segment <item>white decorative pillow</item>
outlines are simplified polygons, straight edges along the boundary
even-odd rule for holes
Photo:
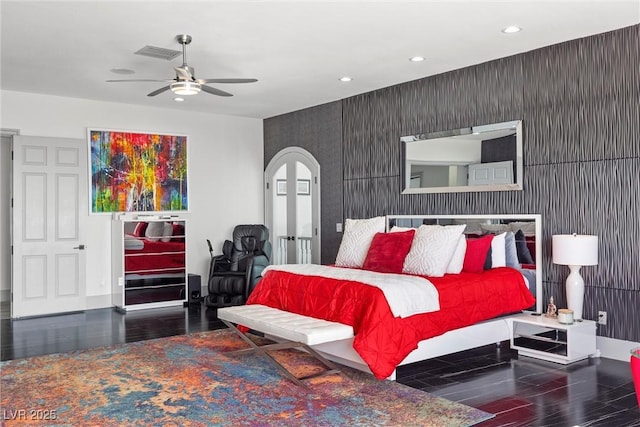
[[[505,244],[506,232],[494,236],[491,243],[491,258],[492,268],[501,267],[506,267],[506,246]]]
[[[339,250],[336,258],[335,265],[341,267],[354,267],[359,268],[363,265],[373,238],[376,233],[385,231],[386,225],[386,218],[383,216],[366,219],[346,219],[345,224],[344,232]]]
[[[145,237],[150,241],[159,241],[162,236],[163,238],[164,228],[164,222],[154,221],[150,221],[145,231]]]
[[[408,231],[415,228],[409,227],[393,226],[390,230],[390,232],[403,232]]]
[[[460,274],[463,268],[464,260],[466,252],[466,238],[463,234],[459,238],[453,255],[446,270],[446,274]]]
[[[170,241],[173,234],[173,227],[171,223],[167,222],[165,222],[163,228],[163,232],[162,236],[160,240],[163,242],[168,242]]]
[[[459,239],[463,232],[466,226],[463,224],[446,226],[436,225],[422,225],[418,228],[413,240],[411,248],[404,262],[403,272],[407,273],[425,275],[435,277],[440,277],[444,275],[456,249]]]

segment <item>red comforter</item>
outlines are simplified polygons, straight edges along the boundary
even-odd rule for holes
[[[357,282],[299,275],[275,270],[268,271],[250,296],[247,304],[261,304],[299,314],[354,326],[355,336],[353,346],[378,379],[387,378],[404,358],[417,347],[420,341],[484,320],[531,307],[535,302],[520,273],[512,268],[497,268],[480,273],[465,273],[429,279],[439,291],[440,311],[404,318],[394,317],[381,289]]]

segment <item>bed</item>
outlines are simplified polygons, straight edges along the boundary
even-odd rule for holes
[[[540,313],[542,309],[542,290],[540,266],[541,252],[541,217],[537,215],[465,216],[388,216],[384,218],[384,232],[376,231],[367,245],[365,263],[360,266],[343,266],[343,246],[347,246],[348,221],[335,266],[271,266],[250,297],[247,304],[260,304],[307,316],[348,324],[354,327],[355,338],[321,344],[313,347],[327,358],[351,367],[372,373],[379,379],[395,379],[395,371],[398,366],[509,339],[509,317],[525,310]],[[439,247],[438,256],[451,252],[458,253],[463,240],[466,248],[462,253],[465,265],[462,271],[441,273],[440,269],[406,273],[389,271],[370,271],[368,260],[381,255],[385,265],[387,258],[398,258],[398,254],[404,254],[400,260],[406,268],[414,254],[418,237],[426,229],[433,233],[444,230],[456,239],[454,244],[448,237],[446,249],[430,241],[431,248]],[[500,239],[514,233],[513,223],[518,225],[518,233],[527,228],[528,239],[522,239],[520,246],[532,249],[526,262],[518,262],[517,267],[500,264]],[[423,280],[436,290],[436,307],[428,306],[417,293],[405,298],[409,308],[399,308],[389,289],[401,288],[402,292],[423,292]],[[393,246],[391,251],[373,254],[377,240],[384,239],[406,242],[410,236],[408,253]],[[482,268],[467,266],[467,256],[489,240],[491,250],[469,260],[483,260]],[[354,242],[367,241],[360,233]],[[495,265],[486,267],[491,257]],[[426,258],[418,252],[420,263]],[[460,233],[459,238],[452,234],[454,230]]]

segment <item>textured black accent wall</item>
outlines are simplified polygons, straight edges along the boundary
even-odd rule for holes
[[[386,214],[443,214],[540,213],[543,219],[543,259],[545,298],[553,294],[560,306],[566,306],[564,284],[569,268],[551,264],[551,238],[553,234],[574,232],[599,235],[600,264],[582,269],[586,284],[584,318],[595,319],[598,310],[608,311],[608,326],[599,326],[598,335],[640,342],[640,124],[640,24],[627,28],[560,44],[344,99],[341,104],[333,103],[265,120],[265,163],[281,148],[291,145],[303,146],[314,154],[322,166],[323,262],[332,262],[339,246],[334,224],[350,217],[361,218]],[[400,195],[400,136],[512,120],[523,119],[524,145],[524,191]],[[341,176],[341,190],[327,184],[327,173]],[[335,158],[339,150],[342,154],[341,162]],[[332,143],[318,143],[330,138]]]
[[[264,168],[276,153],[287,147],[294,146],[301,147],[310,152],[320,164],[321,206],[321,263],[326,264],[333,263],[339,247],[342,235],[336,232],[335,224],[343,222],[342,135],[342,106],[340,101],[294,112],[268,119],[264,121]]]

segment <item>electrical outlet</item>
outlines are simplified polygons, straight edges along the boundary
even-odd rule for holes
[[[607,312],[605,311],[599,311],[598,314],[598,318],[597,323],[602,325],[606,325],[607,323]]]

